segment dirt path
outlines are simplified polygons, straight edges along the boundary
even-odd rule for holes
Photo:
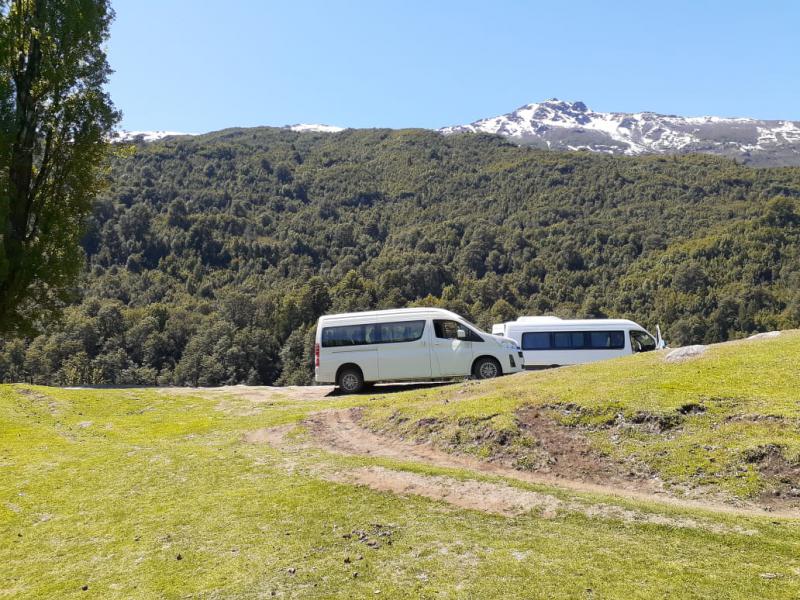
[[[620,483],[606,485],[580,480],[522,471],[462,455],[449,454],[434,448],[427,444],[417,444],[372,433],[358,425],[359,409],[325,411],[313,414],[306,420],[315,446],[327,451],[351,455],[375,456],[407,461],[414,461],[441,467],[456,468],[579,492],[613,496],[640,501],[661,503],[680,508],[697,509],[740,516],[769,516],[787,518],[800,518],[800,511],[770,511],[753,504],[737,506],[717,502],[675,498],[658,489],[655,484],[645,485],[643,490],[640,482]],[[273,445],[281,445],[283,438],[280,432],[264,436]],[[383,489],[394,489],[386,480],[389,475],[382,473]],[[399,481],[394,488],[403,489],[403,481]]]

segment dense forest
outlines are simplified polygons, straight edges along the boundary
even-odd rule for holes
[[[109,168],[110,185],[98,200],[83,241],[87,264],[74,292],[74,302],[41,322],[28,336],[0,341],[0,380],[60,384],[309,384],[316,317],[327,312],[413,305],[449,307],[485,327],[524,314],[631,318],[652,329],[658,322],[672,345],[726,340],[759,331],[800,326],[800,168],[754,169],[707,155],[626,158],[584,153],[559,153],[517,147],[497,137],[471,134],[445,137],[425,130],[349,130],[335,134],[296,133],[279,128],[230,130],[119,149]]]

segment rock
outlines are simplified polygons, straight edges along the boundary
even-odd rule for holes
[[[769,332],[765,332],[752,335],[746,339],[750,340],[769,339],[777,337],[782,333],[779,331],[771,331]]]
[[[707,350],[708,346],[702,345],[689,345],[691,346],[680,347],[669,351],[664,358],[664,362],[671,363],[678,362],[695,358],[703,354]]]
[[[293,575],[296,573],[296,569],[297,568],[291,567],[287,569],[287,572],[292,575]]]
[[[81,588],[82,591],[88,591],[89,587],[88,585],[83,585]]]

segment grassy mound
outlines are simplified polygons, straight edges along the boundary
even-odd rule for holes
[[[558,471],[560,461],[572,467],[576,456],[559,455],[565,443],[575,445],[577,453],[616,465],[618,474],[662,479],[673,491],[690,494],[716,493],[735,498],[756,498],[769,503],[800,505],[800,331],[788,331],[776,337],[739,341],[709,346],[704,352],[675,361],[668,361],[664,351],[603,362],[522,374],[489,382],[468,382],[457,386],[413,392],[376,405],[365,413],[365,422],[375,429],[405,437],[431,441],[444,449],[509,461],[519,468]]]

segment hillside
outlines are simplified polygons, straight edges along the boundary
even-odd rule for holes
[[[0,591],[15,598],[68,597],[89,594],[107,598],[195,596],[340,598],[365,597],[492,597],[525,598],[626,597],[718,597],[723,584],[725,598],[788,598],[800,595],[798,467],[797,396],[800,331],[772,338],[725,343],[684,362],[664,362],[665,353],[627,357],[609,362],[396,393],[379,387],[363,396],[328,395],[330,388],[269,388],[259,387],[86,390],[0,384]]]
[[[581,102],[561,101],[555,98],[544,102],[527,104],[507,114],[478,120],[470,124],[446,127],[438,130],[445,134],[479,132],[503,135],[516,143],[556,150],[584,150],[624,155],[707,153],[730,157],[755,166],[800,166],[800,121],[767,120],[748,118],[727,118],[715,116],[687,117],[646,112],[632,113],[594,111]]]
[[[660,324],[671,344],[708,343],[800,324],[800,168],[750,169],[725,159],[702,155],[626,157],[540,151],[514,145],[489,135],[447,136],[424,130],[348,130],[338,133],[295,132],[283,128],[234,129],[193,137],[167,138],[119,152],[110,168],[110,186],[98,202],[84,242],[88,264],[61,321],[48,316],[34,325],[40,333],[3,341],[0,350],[0,380],[56,384],[143,384],[308,383],[311,376],[311,339],[316,318],[324,312],[419,304],[445,305],[485,326],[521,314],[630,317],[650,328]]]
[[[376,430],[420,442],[431,442],[447,451],[487,458],[518,469],[598,482],[686,497],[713,497],[734,501],[750,501],[765,507],[800,507],[800,407],[798,403],[800,347],[800,330],[699,348],[703,352],[681,356],[679,352],[664,351],[591,364],[516,375],[493,382],[470,383],[463,386],[416,392],[391,405],[373,407],[365,415],[363,420]]]

